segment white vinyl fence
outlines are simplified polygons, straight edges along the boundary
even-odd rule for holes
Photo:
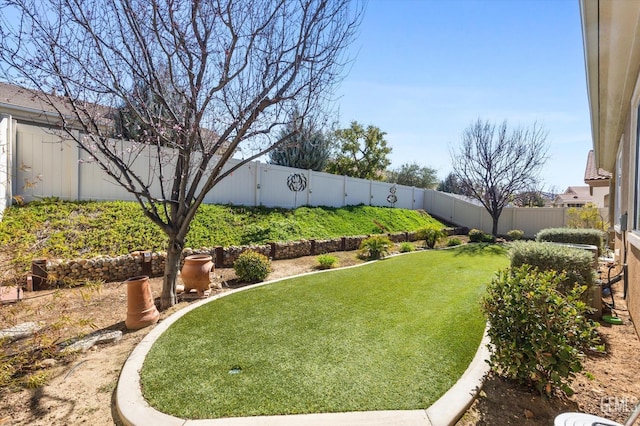
[[[425,194],[425,210],[436,217],[458,225],[482,230],[488,233],[492,232],[492,218],[483,206],[472,203],[452,195],[428,189]],[[535,208],[528,208],[508,207],[503,210],[498,223],[498,235],[504,235],[510,230],[517,229],[522,230],[527,237],[533,237],[542,229],[568,226],[568,208],[555,208],[551,207]],[[608,221],[608,209],[599,209],[603,221]]]
[[[425,190],[410,187],[396,186],[390,183],[360,179],[261,163],[253,161],[238,169],[210,191],[203,202],[213,204],[227,204],[291,208],[303,205],[337,207],[360,204],[415,209],[423,209]],[[102,171],[97,164],[89,160],[89,156],[78,148],[73,141],[62,139],[59,134],[39,126],[19,123],[17,127],[15,149],[16,155],[12,188],[13,194],[22,196],[25,201],[47,197],[58,197],[64,200],[134,200],[134,197]],[[132,167],[139,175],[153,183],[150,190],[160,198],[159,181],[155,175],[155,149],[150,149],[133,162]],[[169,160],[165,176],[172,176]],[[238,160],[230,160],[228,167],[237,164]],[[161,155],[172,156],[169,151]]]
[[[425,210],[436,217],[456,225],[491,232],[492,224],[491,218],[483,207],[449,194],[388,183],[354,178],[261,163],[253,162],[240,168],[215,187],[205,198],[205,203],[292,208],[304,205],[338,207],[360,204]],[[0,116],[0,173],[5,177],[0,182],[1,211],[10,204],[13,197],[20,196],[26,201],[48,197],[58,197],[64,200],[134,200],[133,196],[115,183],[72,142],[63,138],[56,132],[43,126],[15,121],[9,116]],[[567,208],[505,208],[499,222],[499,235],[514,229],[524,230],[526,236],[534,236],[540,229],[565,226],[567,222]],[[134,170],[154,183],[150,188],[159,195],[159,185],[153,164],[155,149],[150,149],[143,155],[138,157],[133,164]],[[606,221],[607,210],[602,208],[601,213]],[[165,152],[160,155],[172,156],[172,152]],[[169,169],[164,176],[172,176]]]
[[[11,128],[10,130],[11,121],[0,115],[0,219],[5,207],[11,204],[11,193],[10,189],[11,185],[11,158],[10,154],[11,150],[10,142]]]

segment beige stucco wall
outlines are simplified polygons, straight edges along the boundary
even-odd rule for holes
[[[640,325],[640,249],[632,245],[630,248],[628,255],[628,286],[627,303],[630,315],[636,328],[636,332],[640,337],[639,323]],[[618,291],[622,291],[623,287],[620,287]]]
[[[595,187],[591,187],[593,202],[600,208],[604,208],[608,206],[605,202],[605,198],[609,193],[609,186]]]
[[[640,99],[640,85],[636,84],[635,94],[632,100],[632,105],[629,112],[625,118],[624,132],[619,141],[616,151],[621,147],[622,170],[620,205],[620,214],[628,213],[628,227],[624,246],[620,227],[616,227],[616,248],[620,248],[620,263],[626,261],[628,266],[627,277],[628,286],[627,303],[630,314],[634,321],[636,332],[640,334],[640,240],[638,230],[634,231],[636,220],[634,216],[634,201],[636,144],[637,106]],[[615,188],[617,184],[614,172],[612,190],[609,197],[611,202],[615,202]],[[620,295],[623,291],[623,286],[621,282],[617,287]],[[616,224],[615,218],[611,221]]]

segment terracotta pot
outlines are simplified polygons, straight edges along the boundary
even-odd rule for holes
[[[127,317],[125,323],[127,329],[140,329],[150,325],[155,324],[158,320],[160,315],[155,305],[151,292],[148,276],[138,276],[126,280],[127,286]]]
[[[212,256],[208,255],[192,255],[186,257],[181,272],[181,277],[184,284],[184,292],[187,293],[194,288],[200,297],[204,296],[204,291],[208,290],[210,286],[210,272],[214,269],[214,265],[212,261]]]

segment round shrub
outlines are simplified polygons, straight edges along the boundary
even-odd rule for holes
[[[405,253],[414,251],[415,249],[414,245],[408,242],[404,242],[400,244],[400,248],[399,249],[401,253]]]
[[[482,238],[481,236],[481,241],[487,243],[495,243],[496,239],[495,236],[491,235],[492,234],[483,233]]]
[[[271,271],[270,262],[268,258],[265,255],[249,250],[240,254],[233,265],[234,271],[239,279],[246,282],[259,282],[264,280]]]
[[[471,229],[468,234],[469,240],[471,242],[481,242],[485,233],[481,230],[475,229]]]
[[[569,385],[574,376],[583,369],[582,358],[585,351],[595,347],[599,342],[595,323],[584,316],[587,305],[580,299],[587,286],[577,286],[565,295],[557,291],[558,284],[564,280],[563,274],[552,271],[539,271],[526,265],[501,271],[487,287],[487,294],[483,300],[483,309],[490,325],[488,333],[492,344],[492,351],[489,362],[493,371],[516,382],[533,387],[543,394],[551,395],[557,389],[569,395],[573,393]]]
[[[337,264],[338,260],[336,256],[328,254],[322,254],[318,256],[317,256],[316,260],[318,261],[318,269],[329,269],[333,268],[338,265]]]
[[[389,238],[385,236],[372,236],[364,240],[363,240],[360,246],[360,253],[362,257],[369,259],[378,259],[387,255],[393,245],[393,244]]]
[[[507,232],[507,238],[512,241],[515,241],[520,240],[523,238],[524,234],[525,233],[521,230],[514,229]]]
[[[446,243],[447,247],[451,247],[458,246],[462,244],[462,240],[456,237],[451,237],[449,238],[448,238]]]

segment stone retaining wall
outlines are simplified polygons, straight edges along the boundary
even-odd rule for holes
[[[35,290],[62,284],[67,285],[83,284],[86,280],[99,280],[107,282],[116,281],[122,281],[138,275],[161,276],[164,271],[166,252],[135,251],[129,254],[115,257],[104,256],[91,259],[62,260],[58,259],[38,259],[33,261],[32,276]],[[194,249],[189,248],[184,250],[183,257],[195,254],[206,254],[211,255],[216,267],[231,267],[240,254],[247,250],[252,250],[260,253],[274,260],[295,258],[339,251],[351,251],[359,249],[361,242],[370,236],[351,236],[334,239],[271,243],[263,245],[221,247]],[[416,232],[404,232],[386,235],[394,242],[417,241]],[[446,232],[450,235],[458,233],[454,229]]]

